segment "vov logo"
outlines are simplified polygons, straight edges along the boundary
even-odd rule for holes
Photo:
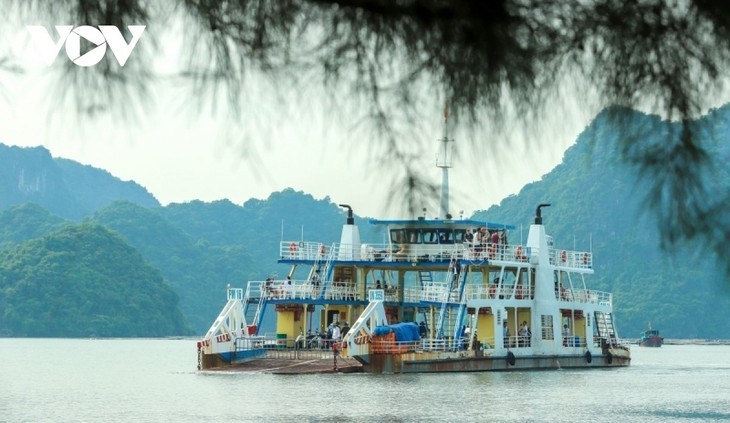
[[[131,25],[127,28],[132,35],[132,39],[128,44],[117,27],[112,25],[99,25],[98,29],[92,26],[79,26],[75,28],[69,25],[60,25],[54,26],[59,37],[56,42],[52,39],[45,27],[36,25],[30,25],[26,27],[36,48],[40,54],[43,62],[48,66],[52,64],[64,43],[67,56],[78,66],[87,67],[95,65],[101,61],[105,54],[108,45],[120,66],[124,66],[146,27],[145,25]],[[81,55],[81,38],[93,43],[96,47]]]

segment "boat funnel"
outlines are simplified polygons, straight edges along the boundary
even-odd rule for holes
[[[358,226],[354,222],[353,212],[351,206],[344,204],[339,204],[339,206],[348,210],[348,213],[346,223],[343,225],[337,259],[342,260],[354,260],[355,258],[360,256],[360,251],[361,245]]]
[[[537,225],[542,225],[542,221],[541,210],[542,207],[548,207],[552,205],[550,204],[541,204],[537,206],[536,210],[536,214],[534,223]]]
[[[354,224],[354,220],[353,213],[351,206],[350,206],[346,204],[339,204],[339,206],[343,208],[347,208],[348,212],[346,224],[348,225],[352,225]]]

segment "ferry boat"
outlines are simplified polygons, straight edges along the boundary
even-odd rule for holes
[[[558,248],[543,226],[542,211],[550,204],[539,204],[525,243],[512,243],[510,232],[514,226],[471,219],[454,219],[448,212],[449,140],[444,130],[443,153],[437,165],[443,169],[439,217],[428,219],[425,215],[406,220],[369,220],[386,234],[385,243],[363,243],[350,206],[339,205],[348,211],[339,243],[281,239],[278,263],[291,266],[283,280],[250,281],[246,288],[228,288],[227,303],[205,336],[197,344],[199,369],[222,368],[275,358],[290,360],[290,366],[319,362],[338,363],[338,358],[356,360],[366,373],[446,372],[629,366],[630,348],[618,338],[614,322],[612,293],[589,289],[589,280],[594,272],[592,252]],[[272,309],[276,315],[276,333],[260,333],[265,312]],[[327,337],[328,328],[332,328],[333,336]]]
[[[651,328],[651,325],[649,325],[648,329],[642,332],[639,341],[639,345],[643,347],[661,347],[663,344],[663,337],[661,337],[659,331]]]

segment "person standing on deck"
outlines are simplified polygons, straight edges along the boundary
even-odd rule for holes
[[[505,348],[509,348],[510,338],[510,333],[507,320],[504,320],[503,325],[503,338],[504,346]]]
[[[495,230],[491,235],[492,250],[492,254],[493,256],[499,254],[501,254],[500,245],[500,238],[499,234],[497,230]]]
[[[336,324],[335,322],[332,332],[332,339],[333,343],[335,343],[339,342],[341,334],[340,326],[338,321]]]
[[[287,279],[284,286],[284,297],[285,299],[292,298],[291,294],[292,292],[292,283],[291,276],[287,276]]]
[[[523,321],[520,331],[521,342],[522,346],[524,346],[529,347],[531,343],[531,332],[528,325],[526,321]]]

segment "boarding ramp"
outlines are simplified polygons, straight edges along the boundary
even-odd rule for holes
[[[381,289],[371,289],[368,293],[370,302],[343,339],[343,349],[342,353],[343,357],[351,357],[365,355],[369,354],[370,344],[375,327],[387,325],[387,319],[383,302],[385,298],[385,291]]]

